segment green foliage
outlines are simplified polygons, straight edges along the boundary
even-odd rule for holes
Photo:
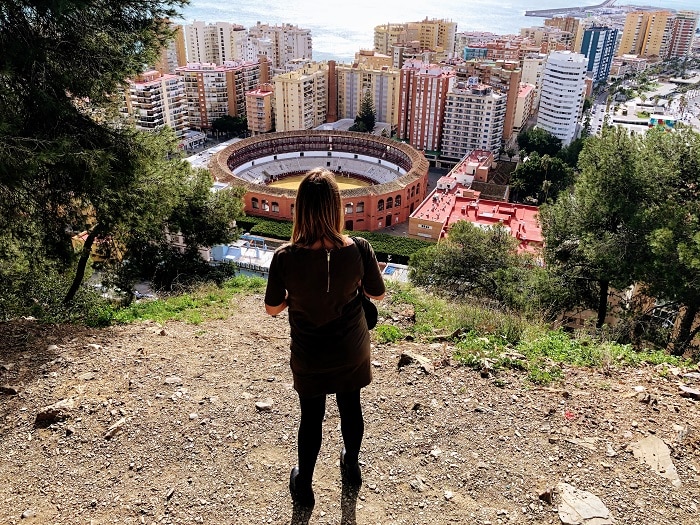
[[[371,92],[367,89],[364,93],[360,102],[360,109],[358,115],[357,115],[353,124],[349,129],[351,131],[364,132],[371,133],[374,129],[376,122],[376,112]]]
[[[433,245],[431,241],[426,241],[376,232],[358,231],[346,231],[345,234],[363,237],[371,243],[376,255],[379,260],[383,261],[387,261],[387,256],[391,255],[391,261],[400,264],[407,264],[411,255],[422,249]]]
[[[410,278],[413,283],[422,286],[447,290],[454,294],[482,296],[497,298],[500,294],[503,272],[523,261],[516,255],[516,240],[500,225],[484,230],[467,221],[459,221],[453,225],[447,238],[439,243],[414,253],[410,259]]]
[[[404,335],[401,329],[393,325],[379,325],[375,328],[375,332],[377,335],[377,340],[381,343],[393,343],[404,338]]]
[[[551,330],[531,325],[522,334],[520,339],[514,344],[508,342],[500,335],[480,332],[473,330],[462,335],[456,344],[454,358],[461,364],[479,370],[484,368],[494,371],[513,369],[526,371],[526,379],[534,383],[544,385],[563,379],[563,365],[591,368],[599,368],[611,366],[624,366],[635,367],[643,363],[657,364],[666,363],[677,366],[689,364],[660,351],[642,352],[635,352],[631,346],[593,339],[584,335],[578,337],[572,336],[560,330]]]
[[[534,128],[534,129],[523,131],[517,136],[517,141],[520,151],[524,153],[520,155],[523,157],[527,154],[537,153],[541,156],[547,155],[554,158],[562,148],[562,141],[549,132],[541,128]]]
[[[238,137],[244,135],[248,129],[247,119],[244,117],[225,115],[212,121],[211,128],[214,132],[230,134]]]
[[[134,303],[118,311],[115,316],[115,322],[126,323],[147,320],[161,323],[171,320],[175,320],[198,324],[211,319],[224,319],[234,314],[236,307],[236,296],[241,293],[261,292],[267,283],[263,278],[242,276],[240,275],[226,281],[221,285],[205,285],[194,289],[190,292],[152,301]]]
[[[512,199],[517,202],[522,202],[532,204],[538,204],[555,200],[558,194],[570,186],[573,181],[573,169],[562,159],[547,154],[541,155],[533,151],[526,160],[518,165],[510,180],[512,191]],[[576,151],[567,149],[565,154],[570,161],[579,160]]]
[[[114,313],[114,309],[111,303],[100,295],[95,289],[85,286],[80,288],[73,302],[68,305],[63,303],[63,297],[71,278],[54,273],[41,273],[23,274],[23,279],[7,283],[3,288],[3,292],[0,296],[0,320],[5,321],[21,317],[33,317],[43,323],[72,323],[95,327],[102,327],[111,324]]]
[[[115,260],[125,258],[131,262],[130,274],[121,276],[122,281],[137,275],[135,262],[154,245],[163,247],[166,229],[183,232],[188,246],[233,238],[230,224],[242,207],[233,194],[211,194],[209,174],[195,172],[179,155],[174,134],[167,130],[151,134],[139,133],[122,122],[117,111],[124,82],[142,71],[145,64],[153,64],[173,34],[168,20],[177,18],[184,1],[168,0],[141,2],[134,0],[114,0],[108,4],[94,1],[26,2],[8,0],[0,8],[0,158],[0,290],[9,290],[7,279],[25,282],[32,273],[70,272],[74,277],[64,296],[64,302],[75,301],[93,245]],[[79,258],[72,250],[72,235],[87,231],[85,247]]]

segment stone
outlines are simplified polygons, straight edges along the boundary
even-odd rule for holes
[[[117,433],[122,430],[126,423],[126,418],[122,418],[110,426],[104,436],[105,439],[110,439]]]
[[[684,386],[685,385],[679,385],[680,395],[683,397],[687,397],[696,400],[700,400],[700,389],[696,389]]]
[[[7,395],[18,395],[18,390],[15,388],[9,385],[0,385],[0,393]]]
[[[415,363],[428,374],[432,374],[434,371],[434,367],[431,361],[426,357],[416,353],[407,350],[402,352],[398,362],[398,369],[409,365]]]
[[[101,349],[102,347],[101,345],[94,343],[90,343],[85,346],[89,349],[94,350],[96,351]]]
[[[37,413],[35,420],[35,426],[48,426],[54,423],[67,419],[75,407],[75,401],[72,397],[67,399],[64,399],[43,408]]]
[[[26,519],[31,518],[36,516],[36,511],[35,511],[32,509],[26,509],[21,515],[21,519]]]
[[[81,374],[77,377],[78,379],[83,381],[87,381],[91,380],[95,378],[95,374],[92,372],[86,372],[82,374]]]
[[[182,379],[178,376],[175,375],[171,376],[165,377],[164,384],[173,385],[182,385]]]
[[[422,477],[417,475],[416,477],[409,482],[410,486],[415,490],[419,492],[424,492],[427,488],[427,486],[424,481],[426,481]]]
[[[256,409],[259,411],[268,411],[272,410],[273,402],[271,398],[268,398],[262,401],[257,401],[255,404]]]
[[[610,512],[601,500],[595,495],[589,492],[581,490],[567,483],[561,483],[557,484],[557,491],[561,498],[561,501],[557,509],[559,517],[563,525],[611,525],[614,523],[610,515]]]
[[[670,450],[663,440],[656,436],[650,435],[640,441],[633,443],[630,447],[635,457],[636,458],[651,467],[653,471],[672,482],[676,480],[680,481],[679,477],[670,455]]]
[[[452,491],[448,490],[447,489],[444,493],[444,496],[445,500],[449,501],[454,498],[454,494]]]

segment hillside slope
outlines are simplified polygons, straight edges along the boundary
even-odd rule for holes
[[[39,326],[31,321],[0,325],[0,479],[0,523],[70,524],[289,523],[293,512],[287,489],[289,470],[295,464],[297,403],[288,366],[288,325],[286,313],[275,319],[265,315],[260,294],[239,297],[228,318],[195,325],[174,322],[161,326],[148,322],[97,330]],[[407,342],[373,346],[374,381],[363,393],[366,430],[363,452],[365,482],[355,506],[358,524],[529,523],[560,523],[561,493],[555,492],[551,504],[538,497],[563,482],[598,496],[617,523],[664,524],[700,524],[700,413],[697,402],[679,396],[677,371],[652,367],[601,372],[567,368],[565,383],[548,388],[531,386],[517,373],[500,374],[498,382],[453,363],[450,348],[442,343]],[[337,410],[331,397],[324,429],[324,441],[315,477],[316,506],[309,523],[334,524],[352,521],[353,500],[342,505],[338,455],[341,445]],[[675,483],[633,455],[634,444],[652,435],[669,444],[678,479]],[[435,366],[397,365],[404,351],[426,356]],[[394,322],[410,322],[396,313]],[[63,400],[63,407],[44,408]]]

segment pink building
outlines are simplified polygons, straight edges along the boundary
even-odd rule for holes
[[[442,238],[449,236],[449,230],[456,222],[465,220],[485,229],[500,223],[518,242],[518,252],[538,254],[545,243],[538,220],[538,207],[481,199],[480,192],[472,189],[471,185],[474,180],[484,180],[493,161],[493,154],[488,151],[475,150],[465,157],[450,173],[439,180],[437,186],[409,217],[409,229],[408,233],[410,237],[437,241]]]
[[[399,120],[397,132],[398,138],[407,142],[417,149],[425,152],[429,155],[437,155],[442,139],[442,128],[447,94],[451,88],[456,77],[455,71],[451,68],[427,63],[417,60],[408,60],[401,69],[399,106]]]

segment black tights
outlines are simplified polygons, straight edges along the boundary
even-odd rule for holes
[[[300,482],[311,482],[318,455],[320,451],[322,439],[322,427],[326,402],[326,395],[311,397],[300,397],[300,405],[301,415],[298,433],[298,461]],[[341,432],[346,451],[345,460],[349,464],[357,462],[364,431],[364,424],[360,400],[360,390],[335,394],[341,421]]]

